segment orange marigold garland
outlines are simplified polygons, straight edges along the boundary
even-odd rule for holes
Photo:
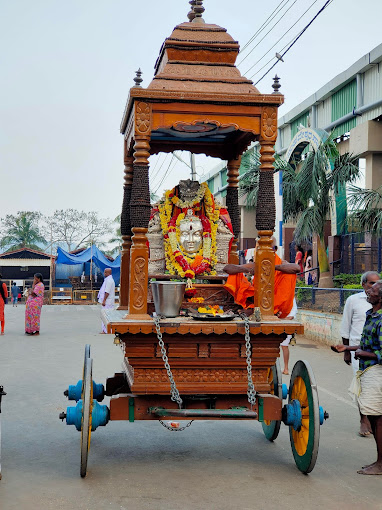
[[[182,201],[176,194],[176,188],[166,191],[162,200],[158,207],[162,229],[164,236],[166,266],[170,274],[179,275],[184,278],[188,278],[192,279],[198,276],[209,274],[210,275],[216,274],[214,268],[217,261],[216,256],[216,236],[220,209],[216,205],[213,197],[206,183],[202,183],[193,201]],[[189,208],[199,213],[198,216],[202,223],[203,229],[203,243],[199,252],[192,256],[183,253],[179,241],[179,223],[185,216]],[[201,213],[203,208],[205,213]]]

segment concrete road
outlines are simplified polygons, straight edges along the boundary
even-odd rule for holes
[[[95,306],[47,306],[43,307],[41,335],[35,338],[23,335],[24,307],[6,305],[6,335],[0,338],[0,381],[7,393],[2,405],[2,468],[3,478],[0,482],[0,510],[73,509],[111,510],[160,509],[172,510],[205,509],[332,509],[382,509],[382,477],[358,475],[356,471],[364,464],[376,460],[376,450],[373,438],[362,438],[357,435],[358,425],[357,411],[347,394],[352,371],[331,351],[299,336],[297,346],[291,348],[291,367],[298,358],[308,360],[313,367],[319,388],[320,404],[330,412],[330,418],[321,429],[320,449],[316,467],[310,475],[302,475],[295,466],[290,446],[288,429],[283,424],[278,439],[273,443],[266,441],[259,422],[241,421],[199,421],[183,432],[169,432],[157,422],[112,422],[92,433],[87,478],[80,479],[80,433],[60,421],[57,415],[69,405],[62,391],[81,378],[85,343],[92,344],[93,376],[96,382],[104,382],[107,377],[120,370],[122,354],[110,335],[100,335],[99,307]]]

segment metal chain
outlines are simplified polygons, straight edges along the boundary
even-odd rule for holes
[[[166,424],[164,421],[160,420],[158,421],[167,429],[171,431],[173,431],[178,432],[183,431],[187,428],[190,427],[194,420],[192,420],[184,426],[179,428],[174,428]]]
[[[248,387],[247,392],[248,400],[252,407],[256,402],[256,393],[253,382],[252,377],[252,370],[251,349],[250,328],[249,324],[249,320],[247,316],[242,316],[245,324],[245,331],[246,353],[247,369]]]
[[[177,390],[176,386],[168,360],[168,357],[166,351],[165,345],[162,338],[162,334],[160,330],[160,320],[158,316],[153,317],[156,329],[158,341],[161,349],[162,357],[167,373],[171,386],[171,400],[178,403],[179,408],[181,408],[183,403],[178,390]]]

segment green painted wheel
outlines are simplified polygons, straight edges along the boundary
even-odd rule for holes
[[[275,395],[281,399],[282,399],[282,377],[280,365],[279,360],[277,360],[274,366],[269,369],[268,376],[268,382],[271,383],[271,394]],[[269,441],[274,441],[278,436],[280,430],[281,420],[271,420],[267,421],[263,421],[262,426],[264,433],[266,437]]]
[[[289,429],[291,446],[295,462],[299,470],[306,474],[312,471],[315,465],[317,459],[319,443],[320,426],[318,393],[314,376],[311,366],[307,361],[299,360],[295,365],[292,371],[290,383],[288,404],[293,400],[297,400],[300,404],[302,419],[302,423],[300,429],[296,431],[290,424]]]
[[[92,368],[92,359],[85,356],[84,369],[83,386],[82,397],[81,395],[82,403],[81,434],[81,466],[80,471],[81,477],[85,477],[87,471],[88,451],[89,453],[91,435],[92,421],[93,393]]]

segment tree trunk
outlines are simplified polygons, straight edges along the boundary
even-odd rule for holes
[[[333,288],[334,286],[332,277],[330,272],[330,268],[324,240],[319,237],[318,235],[317,240],[318,258],[320,273],[319,283],[318,288]]]

